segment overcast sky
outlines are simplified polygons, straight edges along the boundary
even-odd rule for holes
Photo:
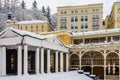
[[[46,6],[44,7],[50,6],[51,10],[51,13],[56,13],[57,11],[56,12],[57,8],[57,7],[62,6],[67,6],[82,5],[90,4],[103,3],[104,4],[104,8],[103,9],[104,13],[103,14],[105,19],[105,16],[110,14],[111,8],[113,4],[113,2],[120,1],[120,0],[36,0],[38,4],[39,5],[37,5],[40,10],[42,6]],[[35,0],[24,0],[26,3],[27,8],[31,8],[32,4],[32,2]]]

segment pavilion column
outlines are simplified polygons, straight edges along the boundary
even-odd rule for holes
[[[18,64],[17,69],[18,72],[17,73],[18,75],[22,75],[22,46],[20,45],[18,45],[18,52],[17,57],[18,59],[17,66]]]
[[[66,72],[68,72],[69,65],[68,54],[67,52],[66,54]]]
[[[92,63],[91,68],[91,73],[93,76],[93,59],[91,59],[91,65]]]
[[[47,49],[47,73],[50,73],[50,65],[51,67],[50,62],[50,49]]]
[[[79,63],[80,67],[79,67],[81,71],[81,50],[79,53]]]
[[[56,51],[55,56],[55,72],[58,72],[58,51]]]
[[[63,72],[63,52],[60,52],[60,72]]]
[[[44,72],[44,48],[41,48],[41,74],[45,73]]]
[[[24,45],[24,75],[28,75],[28,45]]]
[[[39,67],[40,67],[39,64],[39,52],[40,52],[39,48],[36,48],[36,58],[35,56],[36,60],[35,59],[36,63],[36,69],[35,67],[36,71],[36,74],[39,74],[39,70],[40,72]]]
[[[4,45],[2,48],[2,66],[1,64],[2,68],[2,76],[6,76],[6,47]]]
[[[104,50],[104,80],[106,80],[106,50]]]
[[[120,80],[120,49],[119,51],[119,80]]]

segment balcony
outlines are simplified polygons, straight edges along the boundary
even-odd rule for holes
[[[93,17],[92,20],[99,20],[99,17]]]
[[[92,25],[93,28],[99,28],[99,25]]]
[[[66,22],[68,20],[64,19],[59,20],[62,22]]]
[[[67,29],[67,27],[65,26],[61,26],[60,29]]]
[[[70,46],[71,48],[75,48],[88,49],[94,49],[92,48],[98,49],[103,48],[101,49],[109,48],[110,49],[111,48],[112,49],[120,47],[120,41],[119,40],[117,41],[105,42],[107,41],[96,43],[90,43],[86,44],[82,43],[77,45],[75,44],[71,44]]]

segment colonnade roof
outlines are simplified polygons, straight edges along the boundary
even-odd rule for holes
[[[56,47],[55,49],[59,47],[63,48],[62,49],[66,48],[66,51],[68,47],[69,48],[68,46],[64,45],[64,43],[56,36],[58,35],[52,34],[46,36],[42,35],[41,35],[34,33],[26,31],[19,30],[12,28],[8,28],[4,30],[0,33],[0,39],[1,45],[7,45],[8,43],[8,45],[12,44],[10,45],[15,44],[20,44],[22,42],[25,44],[27,44],[39,46],[41,45],[41,46],[45,45],[43,46],[49,47],[47,45],[51,46],[51,49],[53,46]],[[16,37],[22,37],[20,38],[14,38]],[[25,39],[23,38],[26,37]],[[22,41],[23,40],[25,41]],[[11,42],[12,41],[14,42]]]
[[[53,34],[45,36],[36,34],[36,33],[29,32],[27,31],[19,30],[12,28],[7,28],[1,32],[0,35],[1,37],[5,32],[9,31],[12,31],[21,36],[28,36],[32,37],[43,40],[48,38],[55,37],[57,36],[55,35],[53,35]]]
[[[102,34],[115,33],[119,33],[120,32],[120,28],[114,28],[116,29],[111,29],[103,30],[93,31],[83,32],[79,32],[75,33],[77,32],[72,32],[72,36],[82,36],[93,35]]]

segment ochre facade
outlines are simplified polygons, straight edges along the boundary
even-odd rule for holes
[[[57,22],[58,30],[67,30],[75,32],[82,32],[93,31],[100,30],[104,29],[103,24],[103,4],[88,4],[88,5],[72,6],[66,6],[58,7],[57,10],[58,14],[57,12]]]
[[[22,21],[18,22],[13,20],[14,21],[8,21],[8,24],[7,22],[6,27],[12,27],[16,29],[29,31],[32,32],[39,34],[39,33],[43,32],[47,32],[54,31],[54,30],[53,26],[46,21],[37,20],[33,21]]]
[[[112,7],[110,15],[106,16],[105,23],[106,30],[107,29],[116,28],[120,28],[120,2],[114,2]]]

